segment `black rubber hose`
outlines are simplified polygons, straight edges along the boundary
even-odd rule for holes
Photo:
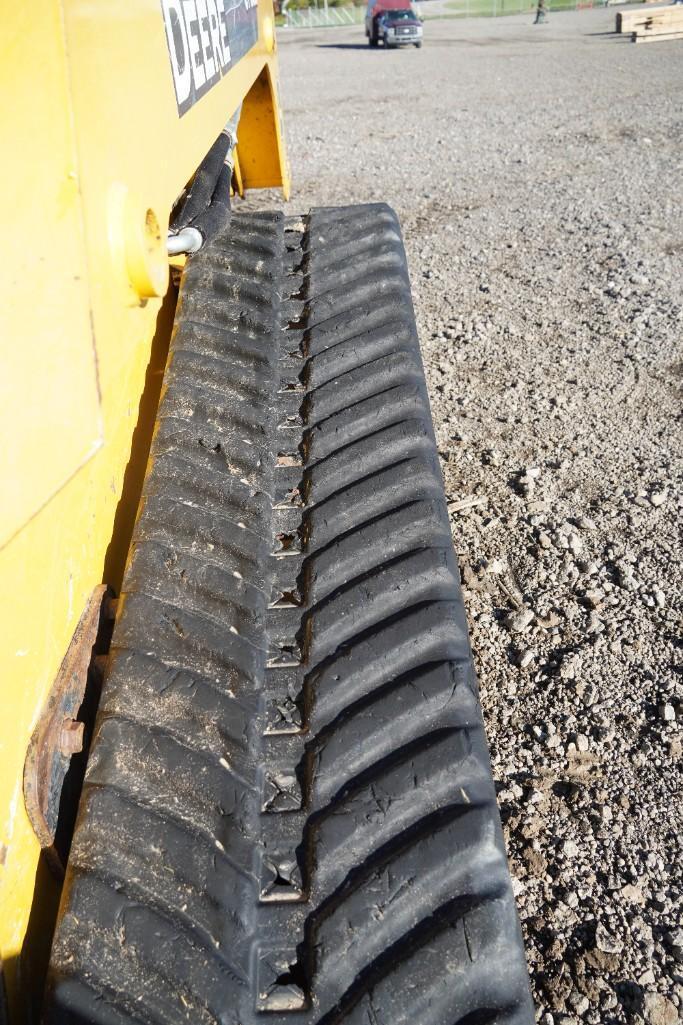
[[[196,227],[201,233],[205,242],[223,225],[230,211],[230,185],[232,170],[225,162],[232,143],[231,136],[225,132],[221,132],[199,167],[178,213],[172,222],[171,231],[176,233],[188,226]]]
[[[230,215],[230,189],[232,174],[231,165],[223,163],[211,200],[207,208],[197,217],[193,220],[192,225],[200,231],[205,242],[210,241],[227,222]]]

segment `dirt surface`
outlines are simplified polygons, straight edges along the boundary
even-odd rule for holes
[[[539,1019],[547,1024],[630,1022],[673,1025],[683,1018],[683,923],[681,919],[681,724],[683,719],[677,645],[682,577],[678,551],[683,500],[683,452],[681,426],[683,217],[681,213],[683,41],[637,47],[611,33],[613,10],[552,15],[547,25],[532,27],[530,16],[478,21],[427,21],[423,50],[369,51],[360,28],[280,33],[284,109],[294,180],[291,212],[319,205],[386,199],[400,214],[411,268],[417,315],[492,754]]]

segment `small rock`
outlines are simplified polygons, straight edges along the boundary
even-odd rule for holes
[[[645,899],[642,890],[639,885],[632,884],[628,884],[621,888],[620,892],[623,899],[630,902],[641,905],[641,906],[645,904]]]
[[[676,1006],[666,997],[660,994],[654,993],[649,993],[645,995],[643,1008],[645,1020],[651,1025],[676,1025],[680,1021]]]
[[[564,658],[560,666],[559,674],[562,679],[568,680],[572,680],[576,678],[577,673],[579,666],[579,658],[575,655],[571,655],[565,658]]]
[[[595,937],[595,944],[596,948],[605,953],[612,954],[617,954],[621,952],[623,948],[622,941],[609,932],[603,924],[599,923],[596,928]]]
[[[568,1003],[577,1014],[582,1015],[589,1009],[589,1000],[585,995],[574,990],[570,995]]]
[[[583,552],[583,543],[580,537],[577,533],[573,532],[568,535],[568,542],[569,550],[577,557]]]
[[[650,494],[649,499],[651,504],[656,508],[662,506],[666,502],[667,496],[665,490],[660,492],[654,492]]]
[[[587,685],[581,685],[577,686],[577,694],[583,701],[589,707],[595,704],[598,700],[599,695],[597,687],[593,684],[589,684]]]
[[[525,669],[533,660],[536,654],[530,649],[526,649],[519,654],[518,659],[518,663],[520,668]]]
[[[506,620],[506,625],[511,632],[524,632],[534,619],[534,613],[531,609],[525,608],[517,612],[511,613]]]
[[[526,887],[523,881],[518,879],[513,876],[511,880],[513,895],[517,898],[525,891]]]
[[[674,722],[676,717],[674,706],[668,703],[659,704],[659,717],[666,722]]]
[[[670,949],[676,961],[683,962],[683,928],[680,927],[666,932],[664,938],[665,942]]]

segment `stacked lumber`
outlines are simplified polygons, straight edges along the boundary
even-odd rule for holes
[[[633,42],[640,42],[683,38],[683,5],[670,5],[662,7],[618,12],[616,16],[616,31],[622,33],[630,33]]]

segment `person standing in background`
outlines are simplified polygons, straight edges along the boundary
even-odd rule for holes
[[[545,22],[547,17],[547,9],[545,0],[538,0],[537,5],[535,22],[532,24],[537,24]]]

